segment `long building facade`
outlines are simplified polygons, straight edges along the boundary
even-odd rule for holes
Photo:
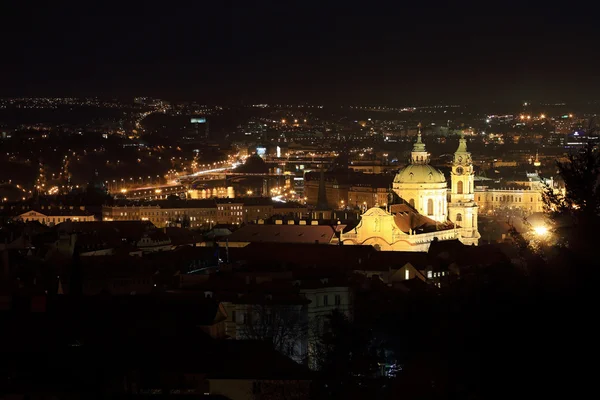
[[[309,212],[306,207],[295,204],[283,203],[279,204],[274,202],[269,198],[218,198],[216,199],[197,199],[193,200],[157,201],[149,203],[124,203],[116,205],[104,206],[102,212],[102,220],[107,221],[151,221],[156,227],[178,226],[192,228],[210,228],[218,224],[239,225],[269,218],[276,215],[294,218],[300,218]]]

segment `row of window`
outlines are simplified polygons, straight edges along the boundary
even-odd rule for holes
[[[428,271],[427,274],[427,278],[432,279],[430,278],[435,278],[443,276],[445,276],[449,273],[443,272],[445,271],[440,272],[436,272]]]
[[[500,196],[492,196],[491,201],[502,202],[522,202],[522,197],[513,195],[502,195]],[[481,200],[481,196],[477,196],[477,201],[480,202]],[[534,197],[530,197],[530,202],[534,202]],[[538,198],[538,201],[541,201],[541,198]]]
[[[329,306],[329,296],[327,295],[323,295],[322,300],[322,305],[321,302],[321,296],[317,295],[316,298],[317,307],[324,306]],[[334,305],[337,306],[341,305],[341,296],[337,294],[335,295],[334,296]]]

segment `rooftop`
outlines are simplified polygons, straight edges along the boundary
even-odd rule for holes
[[[335,227],[324,225],[278,225],[252,224],[242,227],[228,236],[228,242],[255,242],[278,243],[313,243],[326,244],[330,243],[335,234]]]

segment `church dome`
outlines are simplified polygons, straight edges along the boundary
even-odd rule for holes
[[[395,177],[394,183],[445,183],[446,179],[443,173],[437,169],[427,164],[409,164],[409,165],[400,170]]]
[[[416,142],[414,143],[411,155],[411,163],[399,171],[395,177],[394,183],[401,184],[434,184],[445,183],[446,181],[444,174],[437,169],[429,165],[429,154],[427,153],[425,145],[422,141],[420,128],[422,127],[420,123]]]

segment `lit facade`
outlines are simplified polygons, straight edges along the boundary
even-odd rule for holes
[[[518,209],[527,213],[544,212],[543,191],[541,188],[524,189],[499,189],[477,188],[475,192],[475,200],[482,213],[489,213],[507,208],[512,209]]]
[[[411,155],[411,160],[410,164],[398,172],[393,183],[393,189],[396,194],[419,213],[439,222],[445,222],[448,216],[447,199],[447,185],[446,180],[442,172],[429,165],[429,157],[419,131],[417,141],[414,146]]]
[[[474,192],[474,170],[471,155],[467,150],[466,139],[461,138],[459,142],[459,146],[454,155],[451,176],[451,182],[450,199],[448,207],[448,217],[460,231],[461,242],[468,245],[477,244],[480,237],[477,227],[478,211],[478,206],[475,201]]]
[[[340,241],[349,245],[371,245],[381,251],[407,251],[426,252],[433,240],[459,240],[466,245],[477,245],[480,235],[477,229],[478,207],[475,201],[473,163],[466,147],[466,140],[461,138],[459,146],[454,155],[450,192],[443,173],[429,165],[429,157],[419,131],[417,140],[412,151],[410,164],[398,172],[394,180],[393,189],[395,193],[405,203],[391,205],[383,209],[379,207],[370,208],[362,215],[360,223],[352,230],[340,234]]]
[[[145,204],[138,204],[134,203],[122,205],[104,206],[102,212],[103,221],[149,221],[159,228],[170,226],[179,226],[192,228],[211,227],[217,224],[239,224],[253,222],[266,219],[279,214],[298,218],[307,212],[307,208],[294,207],[294,205],[275,207],[270,198],[246,198],[226,199],[212,199],[182,200],[173,202],[167,201],[161,201]]]
[[[79,222],[90,221],[95,221],[93,214],[85,210],[85,207],[76,208],[72,207],[67,208],[50,207],[46,208],[42,208],[38,210],[31,210],[17,216],[15,219],[24,221],[25,222],[35,221],[45,225],[53,225],[69,221],[75,221]]]

